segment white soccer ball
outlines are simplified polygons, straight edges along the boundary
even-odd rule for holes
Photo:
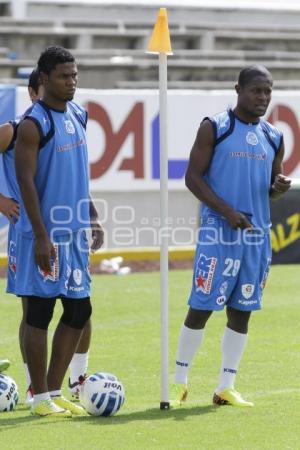
[[[86,410],[89,414],[99,416],[112,416],[120,409],[124,402],[125,398],[125,393],[123,385],[117,377],[109,373],[96,373],[91,375],[86,379],[81,387],[79,394],[80,403]]]
[[[14,410],[18,402],[19,397],[18,393],[18,389],[17,385],[14,380],[10,377],[1,373],[0,374],[0,410],[1,412]]]

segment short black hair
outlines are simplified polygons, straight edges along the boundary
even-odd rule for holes
[[[40,75],[36,67],[31,73],[28,79],[28,87],[30,87],[34,90],[36,94],[38,94],[38,90],[40,85],[41,85],[40,79]]]
[[[238,79],[238,84],[242,87],[243,87],[250,83],[254,77],[259,76],[264,76],[270,79],[270,80],[273,84],[273,79],[271,74],[267,68],[265,66],[261,65],[252,65],[244,68],[240,71]]]
[[[37,64],[39,72],[42,72],[49,75],[51,71],[55,69],[56,65],[71,62],[75,62],[75,58],[69,51],[64,48],[60,46],[49,46],[42,52],[40,56]]]

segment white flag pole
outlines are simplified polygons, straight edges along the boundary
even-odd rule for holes
[[[167,135],[167,55],[163,53],[159,53],[159,106],[160,144],[160,220],[161,224],[160,243],[160,276],[161,300],[160,304],[161,316],[161,401],[160,405],[161,409],[169,409],[169,384],[168,380],[169,354],[169,338],[168,334],[169,326],[169,314],[168,267],[168,190],[168,158]]]
[[[160,269],[160,303],[161,325],[161,337],[160,341],[161,357],[161,372],[160,409],[164,410],[169,409],[170,405],[169,400],[169,376],[168,372],[169,362],[169,323],[168,314],[169,310],[168,301],[168,204],[168,157],[167,134],[167,55],[172,53],[168,24],[167,13],[165,8],[160,8],[157,20],[152,33],[147,52],[159,54],[159,108],[160,164]]]

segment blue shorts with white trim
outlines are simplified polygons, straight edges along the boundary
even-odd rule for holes
[[[199,231],[199,237],[195,257],[192,289],[188,302],[191,308],[201,310],[221,310],[226,305],[239,310],[246,311],[257,310],[261,308],[262,294],[267,278],[271,261],[271,253],[270,234],[260,229],[248,230],[233,230],[223,218],[211,216],[204,220]]]

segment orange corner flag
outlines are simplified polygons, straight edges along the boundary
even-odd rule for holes
[[[166,8],[160,8],[158,16],[147,48],[147,53],[164,53],[168,55],[172,55],[173,54],[171,46],[169,30],[168,23],[167,12]]]

